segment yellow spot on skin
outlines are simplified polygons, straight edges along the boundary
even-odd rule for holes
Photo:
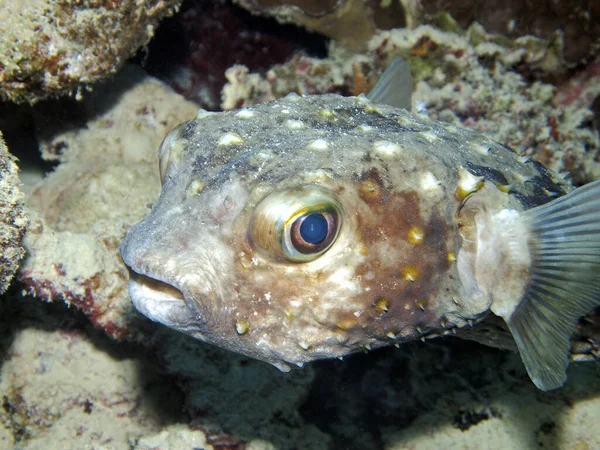
[[[361,185],[360,188],[360,192],[363,197],[368,199],[371,198],[378,198],[380,194],[380,188],[378,184],[374,181],[370,179],[366,179]]]
[[[365,111],[369,112],[373,112],[380,113],[380,111],[377,107],[372,104],[367,104],[364,109]]]
[[[239,335],[243,335],[247,333],[249,329],[249,324],[247,321],[243,320],[237,320],[235,324],[236,331]]]
[[[425,310],[426,302],[426,301],[422,299],[419,299],[415,302],[418,307],[423,311]]]
[[[412,245],[419,245],[423,243],[424,237],[425,237],[424,232],[421,228],[414,226],[409,230],[408,235],[408,242]]]
[[[496,187],[502,192],[505,193],[509,193],[510,191],[510,185],[506,185],[496,182],[495,183]]]
[[[294,319],[294,314],[291,309],[287,308],[284,310],[284,314],[286,318],[286,319],[290,320],[290,321]]]
[[[459,170],[459,180],[457,188],[455,192],[455,196],[457,200],[461,201],[471,194],[480,190],[483,186],[484,182],[484,178],[472,175],[471,173],[462,167]]]
[[[335,116],[335,112],[332,109],[328,108],[324,108],[319,111],[319,113],[320,115],[326,118],[332,118]]]
[[[357,127],[360,131],[365,132],[369,132],[373,130],[373,127],[366,124],[362,124]]]
[[[456,262],[456,257],[455,253],[451,252],[450,251],[447,255],[447,260],[449,264],[452,264]]]
[[[387,337],[391,339],[396,339],[396,335],[392,331],[388,331],[386,334]]]
[[[317,139],[309,144],[308,146],[310,149],[319,150],[324,150],[328,148],[328,144],[326,140],[322,139]]]
[[[336,323],[336,326],[342,330],[348,330],[352,328],[356,325],[356,320],[354,319],[349,318],[347,319],[343,319]]]
[[[376,299],[375,306],[376,310],[381,313],[386,312],[387,312],[389,307],[389,303],[387,299],[385,298],[381,298],[377,300]]]
[[[218,145],[221,146],[226,146],[239,144],[244,142],[242,138],[236,133],[232,132],[228,132],[219,138]]]
[[[404,267],[401,272],[404,279],[408,281],[414,282],[418,277],[418,271],[416,267],[411,265]]]
[[[206,183],[205,183],[201,180],[194,180],[190,185],[188,188],[187,193],[189,197],[191,197],[198,194],[206,187]]]

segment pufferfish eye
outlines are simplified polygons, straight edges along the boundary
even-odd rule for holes
[[[299,188],[276,192],[269,195],[258,204],[251,218],[249,233],[252,243],[264,256],[279,260],[285,260],[293,262],[312,262],[330,248],[338,235],[341,223],[341,207],[338,201],[328,192],[316,186],[304,186]]]

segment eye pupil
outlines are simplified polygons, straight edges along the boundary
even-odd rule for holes
[[[318,244],[325,240],[328,234],[328,223],[326,218],[321,213],[313,213],[305,217],[300,227],[300,237],[306,242],[310,244]]]

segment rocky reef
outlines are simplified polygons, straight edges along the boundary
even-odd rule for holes
[[[196,115],[199,104],[214,109],[234,109],[274,99],[289,93],[366,93],[396,55],[408,60],[414,77],[414,109],[437,119],[483,131],[583,184],[600,178],[599,105],[600,79],[596,6],[583,2],[562,19],[555,8],[533,20],[530,9],[513,7],[493,14],[477,2],[419,2],[235,0],[249,11],[323,34],[293,33],[273,20],[250,21],[246,12],[228,1],[188,3],[161,28],[158,21],[177,10],[178,1],[34,1],[28,3],[26,26],[16,12],[17,2],[0,5],[1,40],[9,51],[0,53],[0,124],[13,154],[20,158],[23,186],[18,184],[16,160],[0,145],[0,202],[2,258],[0,292],[5,291],[14,273],[17,279],[0,298],[0,338],[3,362],[0,374],[0,448],[45,449],[48,442],[64,442],[64,448],[164,449],[189,447],[222,450],[362,448],[375,449],[481,448],[483,441],[493,448],[599,448],[600,436],[593,422],[600,404],[600,363],[573,364],[566,387],[547,394],[532,387],[517,355],[450,338],[415,343],[332,361],[322,361],[285,374],[270,366],[201,343],[148,321],[133,309],[127,293],[128,274],[117,249],[127,230],[145,215],[161,189],[155,152],[167,131]],[[582,321],[572,342],[577,361],[598,360],[600,311]],[[185,42],[166,60],[170,41]],[[572,30],[577,18],[584,32],[580,40]],[[215,45],[228,49],[215,60]],[[124,61],[154,36],[132,60]],[[500,27],[515,20],[511,30]]]
[[[0,132],[0,255],[0,295],[6,291],[18,268],[25,251],[22,245],[23,238],[27,223],[26,213],[23,204],[24,197],[19,187],[18,168],[14,157],[9,152]]]
[[[147,44],[160,20],[174,12],[181,0],[153,0],[141,2],[134,0],[33,0],[24,3],[20,1],[4,1],[0,7],[0,98],[14,102],[26,102],[33,103],[47,97],[68,94],[79,95],[82,91],[117,71],[130,56],[141,46]]]

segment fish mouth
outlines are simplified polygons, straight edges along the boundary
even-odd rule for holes
[[[185,298],[184,294],[181,290],[169,283],[136,272],[130,269],[129,292],[130,298],[135,308],[143,315],[152,320],[173,328],[178,329],[184,324],[188,322],[194,315],[185,302]]]
[[[134,287],[136,294],[140,294],[146,298],[158,301],[185,301],[183,292],[174,286],[170,284],[151,277],[146,275],[140,274],[130,269],[129,283]]]

